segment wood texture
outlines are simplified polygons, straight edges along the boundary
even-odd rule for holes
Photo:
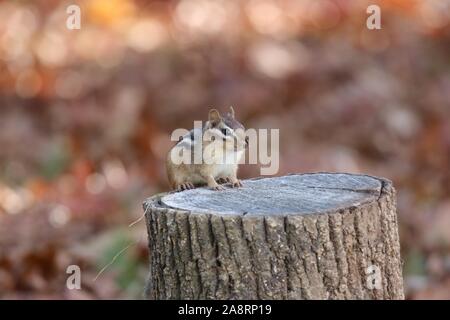
[[[152,299],[404,299],[395,200],[395,191],[390,181],[384,179],[362,175],[318,173],[293,175],[283,177],[245,180],[243,188],[214,191],[202,188],[176,193],[163,194],[147,199],[144,204],[149,239],[150,259],[150,272],[147,288],[147,296]],[[369,266],[376,266],[380,272],[380,285],[379,289],[368,286]]]

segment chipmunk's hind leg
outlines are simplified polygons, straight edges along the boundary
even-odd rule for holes
[[[178,192],[186,190],[193,189],[195,188],[194,184],[193,184],[189,182],[185,182],[185,183],[178,184],[175,189]]]
[[[238,188],[243,186],[241,182],[237,177],[236,172],[235,170],[231,170],[231,171],[223,173],[216,179],[219,184],[230,184],[228,185],[232,188]]]
[[[239,179],[236,179],[236,180],[232,182],[232,187],[235,188],[243,187],[243,185]]]
[[[216,183],[222,184],[231,183],[231,179],[228,177],[219,177],[216,181],[218,182]]]
[[[207,185],[210,189],[218,191],[227,189],[217,183],[213,176],[211,175],[206,178],[207,182]]]
[[[241,182],[237,177],[236,173],[232,173],[230,177],[227,178],[230,180],[231,186],[233,188],[238,188],[243,186]]]

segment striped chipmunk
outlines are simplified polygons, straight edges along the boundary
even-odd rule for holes
[[[210,109],[208,121],[202,126],[194,129],[180,138],[178,142],[169,152],[166,162],[167,173],[171,188],[177,191],[192,189],[196,187],[205,185],[214,190],[225,190],[223,184],[228,184],[233,188],[243,186],[237,177],[238,164],[243,155],[248,144],[248,139],[245,134],[245,129],[243,125],[235,119],[235,112],[231,106],[229,110],[223,117],[216,109]]]

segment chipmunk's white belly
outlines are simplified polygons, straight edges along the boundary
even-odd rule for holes
[[[219,164],[221,165],[215,165],[213,168],[213,170],[212,174],[214,177],[227,176],[232,174],[235,169],[236,165],[237,164]]]
[[[227,176],[233,175],[233,174],[236,170],[236,168],[243,154],[243,151],[235,152],[229,154],[230,158],[228,159],[233,159],[231,162],[230,160],[225,163],[216,163],[213,167],[213,173],[212,173],[214,177]]]

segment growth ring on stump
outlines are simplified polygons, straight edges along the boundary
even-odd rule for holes
[[[404,299],[396,210],[395,191],[390,181],[380,178],[363,175],[327,173],[289,175],[281,177],[244,180],[242,188],[214,191],[203,188],[155,196],[146,200],[144,204],[149,239],[150,259],[150,274],[147,286],[147,296],[152,299]]]

